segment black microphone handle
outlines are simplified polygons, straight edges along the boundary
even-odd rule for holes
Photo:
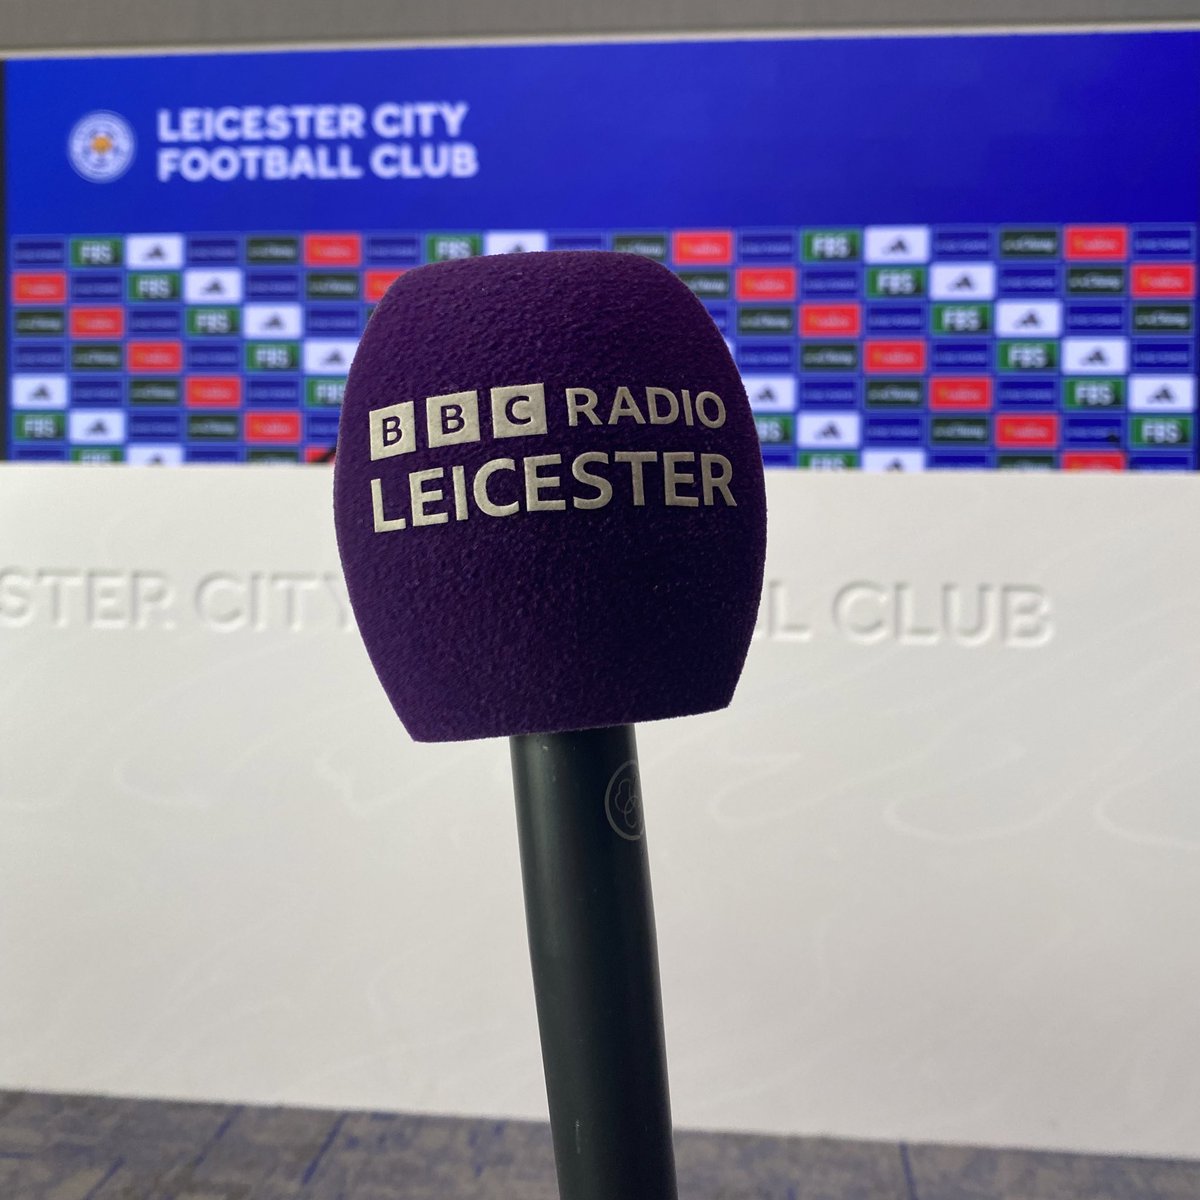
[[[578,732],[517,736],[510,738],[527,923],[559,1188],[562,1200],[677,1200],[656,941],[633,727],[619,726]]]

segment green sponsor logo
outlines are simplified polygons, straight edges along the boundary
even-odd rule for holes
[[[1058,361],[1058,343],[1051,340],[1036,341],[1018,340],[1002,340],[997,343],[997,366],[1000,371],[1011,372],[1043,372],[1056,370]]]
[[[743,307],[738,309],[738,333],[745,335],[770,334],[768,335],[786,335],[794,333],[795,323],[795,313],[792,307]]]
[[[936,334],[979,334],[989,332],[992,327],[992,306],[987,304],[936,303],[932,306],[931,323],[932,332]]]
[[[777,414],[755,415],[755,423],[760,442],[765,445],[789,445],[793,442],[794,434],[794,419],[792,415]]]
[[[299,451],[283,449],[250,449],[247,453],[247,462],[299,462]]]
[[[180,274],[176,272],[131,272],[127,278],[127,296],[130,301],[173,301],[178,299],[181,293]]]
[[[1135,417],[1131,420],[1131,445],[1136,448],[1172,448],[1191,444],[1193,433],[1193,418],[1189,416],[1155,415]]]
[[[997,459],[998,469],[1009,470],[1038,471],[1052,471],[1057,467],[1054,454],[1034,454],[1016,453],[999,455]]]
[[[190,440],[236,440],[239,436],[239,419],[237,414],[222,414],[194,413],[187,416],[187,435]]]
[[[240,328],[240,310],[235,307],[196,307],[187,309],[187,331],[190,335],[201,336],[225,336],[237,334]]]
[[[254,236],[246,240],[246,256],[248,261],[257,264],[285,264],[294,263],[299,260],[299,239],[292,237]]]
[[[821,343],[807,342],[802,344],[801,353],[802,364],[805,369],[837,371],[846,370],[856,370],[858,366],[858,345],[854,343]]]
[[[1191,304],[1134,304],[1133,309],[1133,328],[1135,332],[1146,333],[1189,333],[1193,327],[1193,310]]]
[[[858,229],[816,229],[803,232],[803,256],[805,261],[812,262],[857,260],[860,255],[860,235]]]
[[[936,444],[987,444],[990,440],[990,422],[987,417],[977,416],[933,417],[931,424],[931,439]]]
[[[343,399],[346,382],[344,378],[314,378],[306,379],[306,406],[311,407],[336,407],[341,405]]]
[[[360,281],[357,273],[339,273],[309,272],[306,279],[306,294],[309,299],[357,299],[359,295]]]
[[[844,470],[857,469],[859,465],[859,456],[857,452],[843,451],[805,451],[800,453],[798,464],[801,468],[813,470]]]
[[[246,342],[245,353],[246,368],[251,371],[293,371],[298,369],[300,358],[300,348],[297,342],[265,342]]]
[[[90,447],[78,447],[72,448],[70,456],[72,462],[93,463],[104,463],[123,462],[125,457],[124,448],[116,446],[92,446]]]
[[[899,380],[877,379],[868,381],[866,389],[866,406],[873,408],[904,408],[919,407],[924,404],[925,396],[924,382],[920,380]]]
[[[426,235],[426,259],[432,262],[471,257],[479,255],[482,249],[482,238],[480,234],[466,233],[442,233]]]
[[[49,412],[20,412],[15,414],[14,427],[14,436],[17,441],[61,440],[65,437],[66,418],[65,413],[56,411]]]
[[[926,289],[926,269],[921,266],[876,266],[867,269],[867,293],[870,298],[906,298],[924,296]]]
[[[730,277],[728,272],[683,270],[676,273],[695,295],[703,299],[724,299],[730,295]]]
[[[1125,380],[1119,377],[1107,378],[1090,378],[1064,379],[1063,401],[1065,409],[1086,411],[1123,408],[1125,401]]]
[[[1124,294],[1126,273],[1124,267],[1102,267],[1081,266],[1067,268],[1066,292],[1073,294]]]
[[[131,381],[129,387],[129,399],[131,404],[146,405],[176,405],[180,402],[181,390],[179,381],[174,379],[143,379]]]
[[[81,371],[90,370],[120,370],[122,366],[122,347],[118,344],[76,344],[71,347],[71,361],[72,369]]]
[[[62,336],[65,330],[65,316],[62,310],[16,310],[14,322],[14,331],[17,336]]]
[[[1060,252],[1060,240],[1058,231],[1053,229],[1035,229],[1014,228],[1002,230],[1000,236],[1000,251],[1003,258],[1056,258]]]
[[[123,244],[121,238],[111,237],[74,237],[70,243],[70,262],[73,267],[113,267],[121,265],[123,261]]]
[[[622,233],[613,236],[613,251],[636,254],[662,262],[667,258],[667,239],[665,235],[653,233]]]

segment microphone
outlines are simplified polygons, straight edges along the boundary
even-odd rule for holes
[[[567,1200],[673,1200],[676,1194],[659,982],[634,723],[715,711],[732,698],[753,631],[762,582],[767,524],[761,451],[747,398],[726,344],[701,303],[670,270],[637,255],[594,252],[538,252],[457,260],[416,268],[395,280],[369,321],[350,371],[342,408],[334,475],[334,513],[339,551],[358,627],[383,688],[409,734],[418,742],[510,737],[527,921],[560,1194]]]

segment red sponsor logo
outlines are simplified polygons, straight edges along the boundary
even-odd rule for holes
[[[1120,451],[1075,451],[1062,453],[1061,465],[1064,470],[1124,470],[1126,466],[1125,454]]]
[[[992,380],[987,377],[938,377],[930,380],[930,406],[935,409],[950,410],[977,410],[990,408],[992,401]]]
[[[178,373],[182,368],[182,344],[176,341],[166,342],[129,342],[127,354],[127,369],[131,372],[162,373]]]
[[[72,307],[69,316],[70,337],[80,339],[121,337],[124,333],[124,309],[117,307]]]
[[[1129,231],[1125,226],[1068,226],[1065,231],[1065,256],[1069,259],[1118,260],[1128,257]]]
[[[27,272],[15,272],[12,277],[12,299],[14,304],[45,303],[63,303],[66,298],[66,273],[58,272],[35,273]]]
[[[346,234],[307,234],[304,238],[304,261],[307,266],[358,266],[361,262],[361,238],[359,234],[348,233]]]
[[[185,386],[186,406],[205,408],[235,408],[240,405],[242,385],[239,377],[201,377],[188,377]]]
[[[733,235],[731,231],[680,231],[672,234],[672,255],[676,265],[727,265],[731,263]]]
[[[296,412],[281,411],[277,412],[247,412],[245,419],[245,435],[247,442],[262,443],[297,443],[300,439],[300,413]]]
[[[304,456],[304,460],[309,463],[321,463],[334,461],[334,447],[324,447],[309,446],[305,448]]]
[[[866,341],[865,346],[865,370],[869,373],[922,373],[926,368],[926,346],[924,340],[887,340],[885,341]]]
[[[367,301],[376,302],[381,299],[393,281],[405,272],[401,269],[379,269],[366,271],[364,279],[364,296]]]
[[[844,304],[801,304],[800,309],[800,325],[802,334],[824,336],[857,336],[861,330],[861,311],[858,303]]]
[[[1191,264],[1142,263],[1133,265],[1131,275],[1131,290],[1134,297],[1150,297],[1171,296],[1192,297],[1195,292],[1195,266]]]
[[[1050,447],[1057,445],[1059,432],[1059,417],[1053,414],[1004,414],[996,417],[996,445],[1001,448]]]
[[[736,273],[736,294],[738,300],[765,300],[790,301],[795,299],[797,287],[797,273],[794,267],[768,267],[766,268],[739,268]]]

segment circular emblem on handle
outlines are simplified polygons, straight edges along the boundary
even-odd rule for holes
[[[637,841],[642,837],[644,830],[639,774],[636,761],[629,761],[618,768],[611,777],[606,790],[605,801],[605,811],[610,826],[621,837],[630,841]]]

